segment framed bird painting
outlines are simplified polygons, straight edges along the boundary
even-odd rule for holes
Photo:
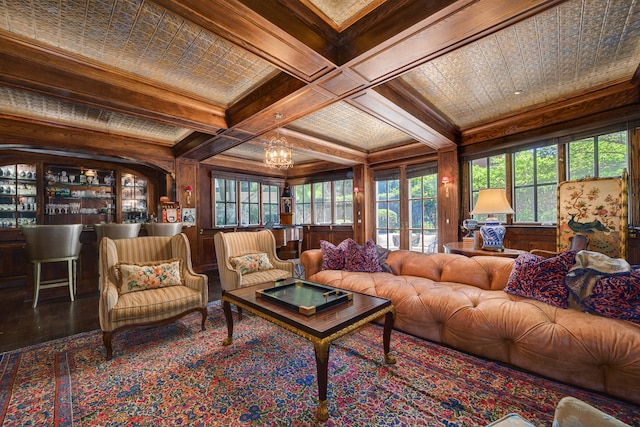
[[[621,177],[611,178],[587,178],[579,180],[562,182],[558,186],[558,212],[557,251],[567,251],[570,246],[570,238],[576,234],[581,233],[589,237],[589,250],[599,252],[613,258],[626,258],[627,249],[628,205],[627,182],[627,173],[625,169]]]

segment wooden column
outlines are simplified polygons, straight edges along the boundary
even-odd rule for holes
[[[458,241],[460,214],[460,191],[462,187],[460,180],[457,147],[438,150],[438,251],[443,253],[443,244]],[[449,183],[445,185],[442,182],[444,177],[449,178]]]
[[[203,208],[198,205],[201,198],[199,192],[200,188],[198,180],[198,163],[197,161],[180,158],[176,160],[176,200],[179,202],[183,213],[185,208],[196,208],[196,225],[192,227],[184,228],[182,232],[186,235],[190,243],[191,251],[192,263],[197,266],[202,263],[198,241],[199,235],[197,231],[201,228],[200,223],[200,214]],[[187,192],[184,190],[190,185],[192,188],[189,205],[187,202]]]
[[[359,189],[358,194],[354,193],[353,200],[353,239],[362,244],[364,244],[371,234],[369,224],[367,224],[367,217],[366,213],[369,200],[373,191],[373,182],[370,175],[370,171],[363,165],[355,165],[353,168],[353,187]]]

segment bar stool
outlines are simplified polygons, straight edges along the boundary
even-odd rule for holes
[[[139,232],[141,228],[141,223],[100,223],[93,226],[96,233],[98,246],[103,237],[108,237],[114,240],[118,239],[138,237]]]
[[[146,223],[145,228],[149,236],[173,236],[182,233],[182,222],[176,223]]]
[[[93,226],[96,233],[96,237],[97,247],[100,248],[100,243],[103,237],[108,237],[113,240],[138,237],[139,232],[141,228],[142,223],[100,223]],[[98,267],[99,289],[100,291],[100,286],[101,262],[98,249]]]
[[[34,283],[34,297],[33,308],[37,307],[40,289],[68,286],[71,300],[74,301],[76,287],[77,261],[81,250],[80,236],[83,228],[83,224],[72,224],[70,225],[24,225],[20,227],[21,231],[25,238],[26,242],[25,250],[27,261],[33,265]],[[41,282],[41,265],[44,263],[63,262],[67,262],[68,271],[67,280],[55,279]]]

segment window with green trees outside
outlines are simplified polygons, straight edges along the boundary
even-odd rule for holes
[[[604,132],[593,136],[589,136],[562,143],[536,144],[530,148],[513,149],[509,152],[475,159],[469,161],[470,170],[471,210],[475,204],[479,190],[487,188],[506,188],[506,182],[512,182],[511,188],[507,188],[507,194],[511,196],[512,206],[515,212],[513,223],[532,223],[551,224],[557,222],[557,188],[559,181],[559,171],[566,171],[566,180],[575,180],[589,177],[600,178],[621,176],[623,170],[628,167],[628,133],[625,129],[613,132]],[[566,159],[559,158],[559,148],[565,148]],[[486,220],[486,216],[473,216],[480,221]],[[502,223],[506,221],[505,215],[497,216]]]

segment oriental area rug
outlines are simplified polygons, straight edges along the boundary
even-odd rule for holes
[[[587,402],[631,425],[640,426],[640,408],[605,396],[564,385],[496,363],[471,356],[395,331],[391,335],[392,352],[398,364],[388,365],[383,361],[382,326],[371,324],[334,342],[330,354],[328,400],[329,420],[322,424],[316,420],[317,392],[315,357],[311,343],[260,318],[244,313],[243,319],[235,322],[234,343],[226,347],[220,345],[228,332],[219,302],[210,303],[207,331],[200,331],[199,315],[189,315],[175,323],[151,329],[124,332],[114,337],[114,357],[106,362],[100,331],[94,331],[2,354],[0,358],[0,425],[5,426],[432,426],[482,426],[514,411],[537,426],[551,426],[556,403],[563,397],[570,395]]]

